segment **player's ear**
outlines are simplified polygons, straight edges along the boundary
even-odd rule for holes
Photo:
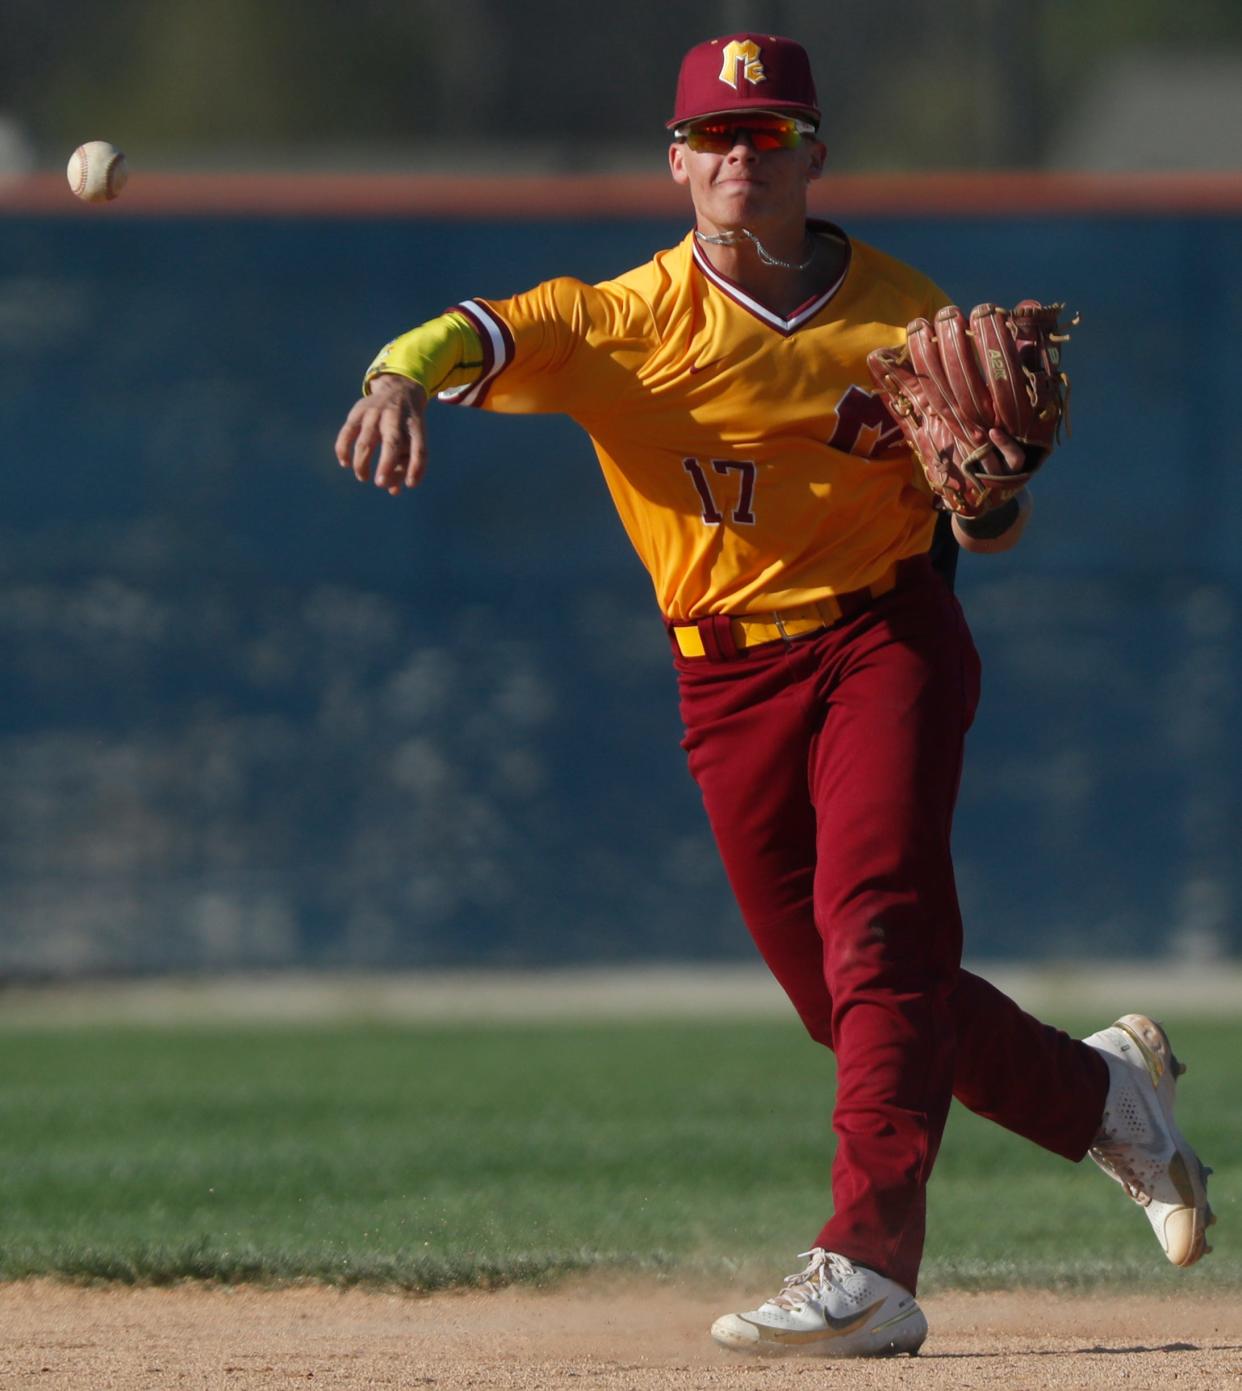
[[[818,140],[808,141],[810,156],[807,173],[808,182],[820,178],[824,170],[827,152],[825,144]]]
[[[685,165],[684,155],[685,147],[682,142],[673,142],[669,148],[669,163],[671,175],[675,183],[684,185],[689,183],[689,177]]]

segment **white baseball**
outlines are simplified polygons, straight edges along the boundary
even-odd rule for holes
[[[78,147],[70,158],[67,168],[67,180],[72,191],[79,199],[94,203],[109,201],[117,197],[127,182],[128,173],[125,155],[108,141],[87,141]]]

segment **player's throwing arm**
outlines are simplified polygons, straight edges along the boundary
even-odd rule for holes
[[[370,480],[372,455],[378,446],[379,454],[374,475],[375,484],[396,497],[403,489],[416,487],[425,473],[426,453],[424,418],[428,397],[473,384],[484,365],[483,347],[470,321],[461,312],[449,311],[392,340],[381,349],[365,374],[362,396],[349,412],[336,443],[336,456],[342,468],[351,468],[360,483]]]

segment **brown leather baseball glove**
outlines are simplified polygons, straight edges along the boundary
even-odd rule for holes
[[[1069,338],[1059,324],[1064,305],[1023,301],[1010,312],[988,303],[974,307],[968,324],[960,309],[951,305],[938,311],[933,324],[920,317],[908,324],[906,347],[874,350],[868,357],[868,367],[941,504],[962,518],[977,518],[1005,503],[1023,488],[1059,440],[1061,421],[1067,419],[1068,379],[1061,369],[1061,345]],[[987,436],[990,429],[1002,430],[1023,445],[1027,461],[1022,472],[1013,472]]]

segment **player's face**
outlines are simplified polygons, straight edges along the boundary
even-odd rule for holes
[[[688,187],[701,225],[705,222],[720,230],[805,216],[807,183],[821,174],[826,148],[811,135],[802,134],[791,147],[774,141],[763,129],[749,129],[745,113],[713,119],[710,140],[678,140],[670,146],[669,157],[673,180]],[[761,120],[752,116],[751,121],[758,127]],[[695,150],[695,144],[708,146]]]

